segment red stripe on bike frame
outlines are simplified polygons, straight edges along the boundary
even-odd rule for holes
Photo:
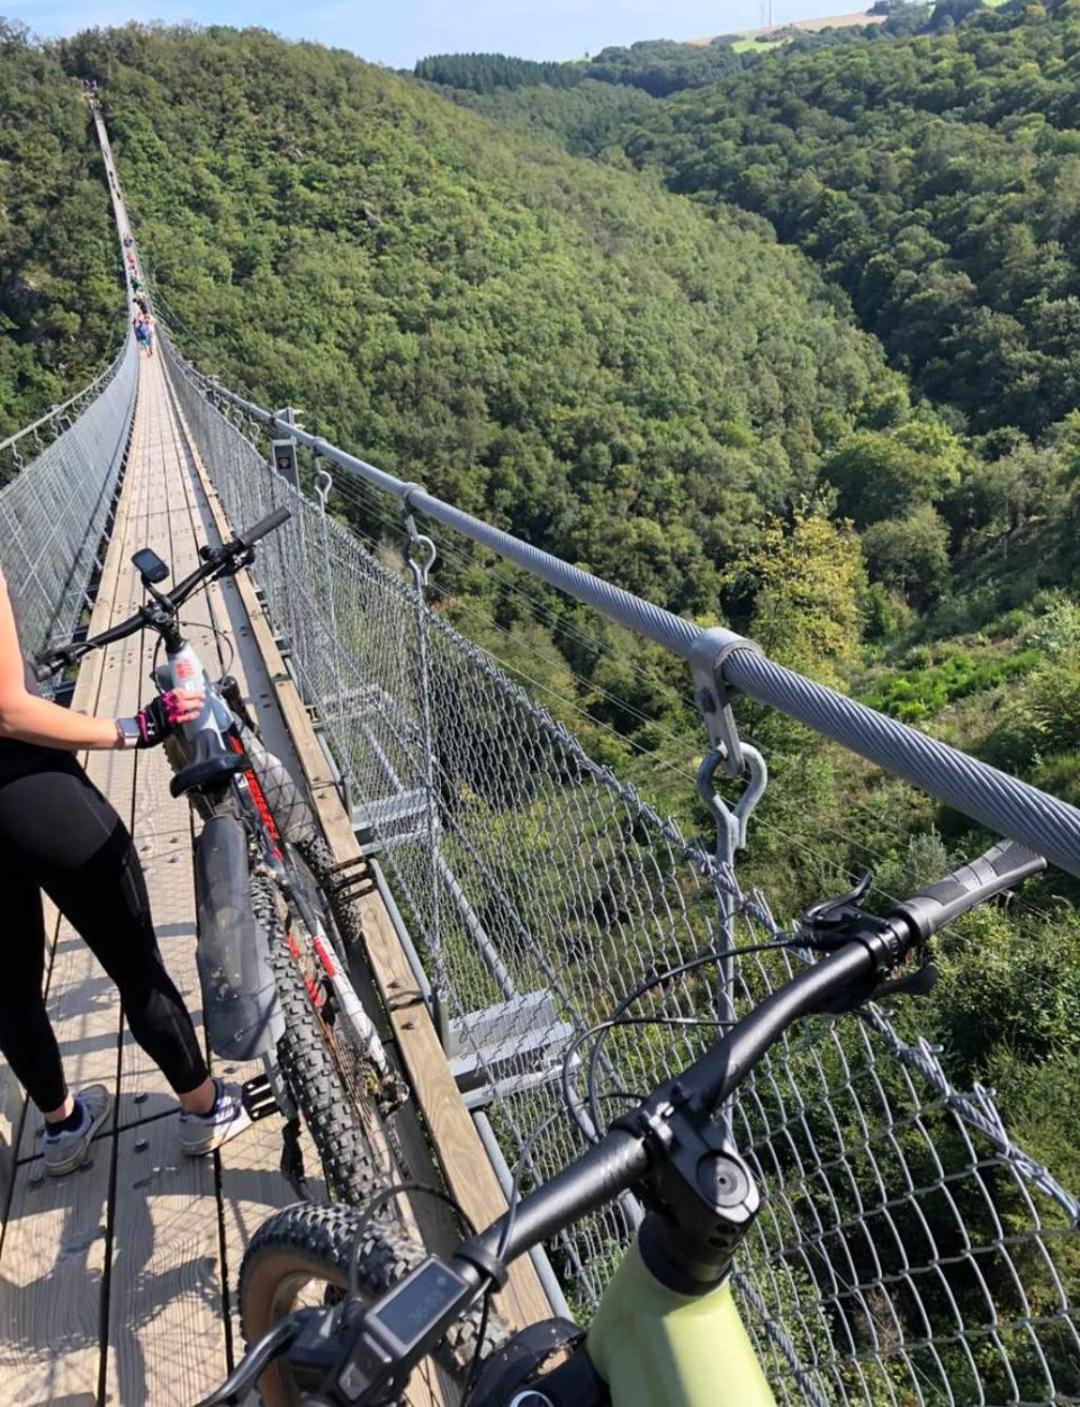
[[[336,967],[330,955],[321,940],[318,937],[312,936],[312,943],[316,953],[328,975],[333,979],[337,974]]]
[[[325,1001],[325,993],[321,991],[313,978],[308,975],[304,978],[309,997],[316,1009],[321,1009]]]
[[[271,844],[271,850],[275,857],[281,860],[282,854],[279,846],[280,836],[260,783],[254,771],[249,769],[243,773],[252,795],[252,799]],[[228,739],[231,749],[238,754],[243,754],[244,748],[241,739],[231,732]]]
[[[309,998],[316,1009],[321,1009],[325,1001],[325,994],[319,989],[318,985],[310,975],[304,973],[303,977]],[[299,961],[300,957],[300,949],[294,934],[290,930],[286,939],[286,944],[292,956]]]

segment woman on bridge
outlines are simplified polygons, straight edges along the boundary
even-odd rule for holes
[[[45,935],[42,889],[86,941],[119,990],[131,1033],[163,1072],[180,1101],[180,1148],[190,1155],[209,1154],[250,1123],[238,1086],[210,1078],[189,1013],[164,966],[154,931],[144,877],[127,828],[72,755],[85,749],[145,748],[159,744],[175,726],[198,716],[202,695],[173,693],[156,699],[133,718],[86,717],[41,698],[20,652],[13,606],[0,571],[0,845],[4,859],[7,940],[0,994],[0,1051],[45,1118],[44,1165],[52,1176],[72,1172],[88,1159],[92,1139],[107,1119],[113,1100],[104,1085],[94,1084],[73,1095],[67,1088],[58,1047],[43,999]]]

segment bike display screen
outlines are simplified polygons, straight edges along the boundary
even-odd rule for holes
[[[150,548],[142,548],[133,555],[132,562],[136,569],[145,580],[155,584],[165,579],[169,574],[169,569],[165,562]]]
[[[430,1258],[399,1285],[393,1292],[367,1315],[368,1322],[374,1321],[405,1350],[445,1313],[455,1308],[463,1295],[470,1291],[467,1282],[447,1265],[435,1258]]]

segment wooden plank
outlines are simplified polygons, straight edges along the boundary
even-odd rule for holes
[[[385,1006],[390,1013],[398,1045],[449,1188],[473,1223],[483,1227],[506,1210],[505,1198],[460,1095],[424,1003],[414,995],[415,983],[381,898],[374,891],[360,900],[366,954]],[[305,776],[326,837],[339,862],[360,857],[361,852],[299,693],[289,678],[268,621],[246,571],[234,578]],[[504,1318],[513,1326],[523,1326],[551,1315],[551,1308],[530,1260],[522,1258],[513,1265],[506,1288],[495,1300]],[[195,454],[197,473],[220,534],[227,534],[230,528],[218,497]]]
[[[217,624],[231,621],[237,651],[231,667],[243,686],[247,675],[250,695],[259,694],[259,721],[263,739],[303,786],[305,776],[267,671],[266,660],[254,640],[252,624],[234,578],[212,586],[207,594]],[[374,1112],[367,1131],[372,1152],[381,1160],[385,1182],[414,1178],[430,1166],[430,1150],[411,1107],[397,1117],[395,1133],[409,1166],[402,1166],[387,1142]],[[234,1182],[229,1147],[222,1152],[222,1187],[228,1260],[237,1263],[257,1222],[253,1222]],[[453,1221],[447,1209],[430,1199],[421,1199],[414,1217],[414,1208],[402,1198],[400,1202],[403,1220],[419,1242],[448,1250],[456,1239]],[[419,1366],[409,1383],[409,1401],[419,1407],[458,1402],[458,1393],[448,1375],[431,1360]],[[205,493],[205,484],[195,447],[187,436],[193,513],[209,540],[219,542],[225,537]],[[306,1128],[301,1139],[308,1175],[319,1161]],[[239,1323],[234,1319],[234,1343],[243,1347]],[[293,1200],[290,1188],[285,1204]]]
[[[197,1401],[224,1378],[227,1365],[216,1170],[213,1159],[191,1160],[180,1155],[176,1100],[162,1072],[124,1030],[118,1091],[121,1115],[145,1120],[118,1135],[106,1365],[106,1402]],[[139,753],[132,830],[146,874],[158,938],[169,973],[198,1021],[198,982],[195,961],[195,908],[189,803],[172,799],[168,791],[169,768],[161,748]],[[148,427],[145,473],[152,512],[147,543],[165,558],[194,550],[171,414],[157,360],[142,363]],[[147,631],[139,674],[141,691],[147,692],[157,637]]]

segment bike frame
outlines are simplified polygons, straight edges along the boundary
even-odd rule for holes
[[[301,919],[304,938],[333,992],[338,1016],[384,1081],[392,1076],[387,1057],[375,1027],[335,953],[318,913],[294,878],[284,846],[255,770],[248,769],[229,778],[228,785],[232,806],[256,844],[256,864],[284,894]],[[159,691],[202,689],[205,702],[197,718],[182,726],[177,751],[183,764],[195,758],[201,737],[205,755],[243,753],[244,746],[234,714],[206,670],[193,646],[186,639],[179,650],[166,650],[166,663],[155,671],[154,678]],[[277,1064],[270,1055],[264,1057],[268,1075],[277,1093],[277,1082],[270,1067]]]
[[[775,1400],[736,1305],[729,1278],[707,1296],[683,1296],[658,1283],[644,1264],[635,1240],[605,1290],[585,1341],[591,1362],[609,1388],[612,1407],[746,1407],[775,1407]],[[542,1381],[529,1391],[543,1391]]]

